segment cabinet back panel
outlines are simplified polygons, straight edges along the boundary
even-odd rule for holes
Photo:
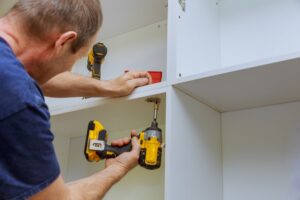
[[[300,51],[300,41],[299,37],[300,33],[300,28],[298,24],[300,20],[300,2],[297,0],[253,0],[249,1],[233,0],[223,0],[221,3],[221,29],[222,66],[225,67],[234,65],[244,63],[276,57],[283,55],[295,53]]]
[[[224,200],[283,200],[295,200],[300,198],[300,175],[299,171],[300,167],[300,152],[299,148],[300,144],[300,102],[287,104],[241,111],[226,113],[222,115],[223,144],[223,151],[224,167],[223,171],[224,179]]]
[[[107,80],[115,78],[123,74],[125,70],[158,70],[163,71],[164,77],[165,77],[167,61],[167,21],[163,21],[158,23],[139,29],[130,32],[102,41],[108,48],[108,53],[102,66],[102,79]],[[87,58],[83,58],[75,64],[74,68],[74,72],[79,74],[86,75],[90,75],[86,67]]]
[[[177,16],[172,16],[177,18],[176,43],[176,50],[177,48],[176,57],[177,73],[176,77],[180,77],[179,73],[183,77],[203,72],[220,66],[220,59],[219,14],[219,6],[215,3],[218,1],[206,0],[190,0],[186,2],[186,12],[182,11],[178,1],[170,2],[176,4],[175,8],[177,9]],[[173,10],[169,12],[175,12]]]

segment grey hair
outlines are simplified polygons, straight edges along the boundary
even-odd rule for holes
[[[97,33],[101,26],[103,21],[103,17],[101,7],[99,0],[19,0],[13,7],[10,12],[20,17],[22,21],[22,25],[29,34],[40,39],[46,39],[49,32],[58,31],[62,33],[66,31],[74,31],[79,35],[72,45],[72,51],[75,53],[82,47]]]

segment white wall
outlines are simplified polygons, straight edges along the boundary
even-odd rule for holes
[[[224,200],[299,200],[300,196],[300,106],[300,102],[241,111],[226,113],[222,114],[223,143],[224,175]]]

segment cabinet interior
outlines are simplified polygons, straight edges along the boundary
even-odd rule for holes
[[[181,11],[179,4],[177,6],[177,16],[176,20],[178,24],[177,43],[177,55],[184,55],[182,56],[177,56],[177,77],[183,77],[215,70],[243,65],[253,63],[257,63],[266,61],[271,62],[275,61],[283,56],[292,55],[300,52],[300,40],[297,38],[300,33],[300,28],[295,26],[295,22],[300,21],[300,14],[299,12],[300,2],[293,0],[255,0],[251,1],[229,0],[212,1],[208,0],[202,1],[192,0],[186,2],[186,12]],[[198,51],[186,51],[186,49],[191,49],[197,47]],[[193,25],[193,31],[189,28]]]
[[[146,102],[144,97],[136,100],[117,102],[89,109],[59,115],[52,117],[52,130],[55,134],[55,146],[61,166],[62,173],[66,181],[73,181],[93,174],[104,168],[104,161],[97,163],[91,163],[86,161],[83,153],[87,126],[90,120],[98,120],[104,125],[108,132],[109,136],[109,141],[129,136],[132,128],[140,132],[151,125],[153,113],[153,104]],[[164,165],[165,156],[163,152],[162,164],[161,168],[153,171],[138,167],[132,171],[115,187],[107,194],[106,199],[139,199],[141,195],[146,199],[164,199],[164,177],[165,163]],[[165,133],[166,99],[165,94],[155,95],[162,99],[158,116],[159,127],[163,130],[163,137],[165,142]],[[126,190],[126,195],[123,194]]]

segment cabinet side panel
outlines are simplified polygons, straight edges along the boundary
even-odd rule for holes
[[[167,41],[167,79],[169,82],[173,82],[175,81],[177,76],[176,73],[177,66],[176,59],[177,55],[176,48],[176,40],[177,34],[176,29],[177,15],[178,17],[177,9],[177,5],[176,1],[170,0],[168,0],[168,22]]]
[[[276,200],[298,200],[300,197],[300,175],[299,170],[300,152],[299,148],[300,144],[300,102],[287,104],[247,110],[222,114],[223,149],[224,171],[223,170],[224,180],[224,200],[265,200],[269,199]]]
[[[218,113],[187,95],[175,89],[170,89],[167,98],[167,126],[166,145],[167,149],[166,154],[166,200],[180,200],[184,199],[195,200],[222,200],[222,161],[220,123],[220,113]]]
[[[177,24],[176,48],[177,52],[176,54],[177,60],[177,77],[184,77],[208,71],[220,67],[220,48],[219,25],[219,8],[217,0],[187,0],[185,12],[182,11],[178,1],[172,1],[173,4],[176,4],[176,8],[178,11],[178,15],[176,16]]]

